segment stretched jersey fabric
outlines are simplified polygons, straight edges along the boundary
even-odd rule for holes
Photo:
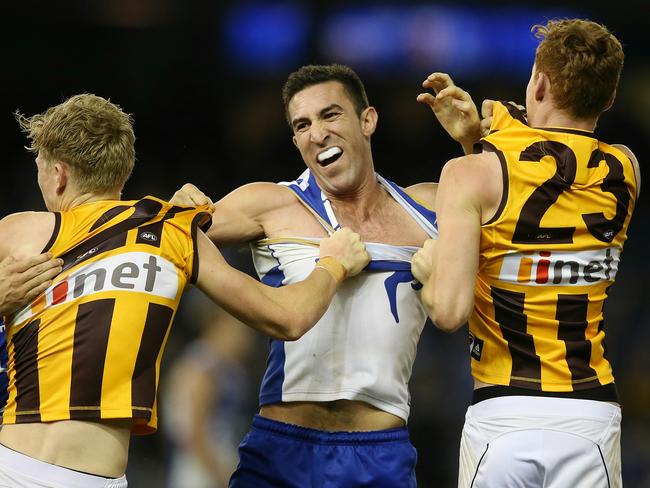
[[[342,399],[362,401],[406,420],[410,414],[408,384],[419,338],[427,316],[419,298],[420,285],[415,282],[410,270],[410,259],[419,248],[375,243],[366,243],[372,260],[365,272],[348,279],[341,285],[327,311],[316,325],[296,342],[271,340],[269,358],[260,393],[260,405],[297,401],[331,401]],[[252,245],[254,264],[262,282],[276,287],[305,279],[313,269],[319,256],[319,238],[275,238],[262,240]],[[281,183],[289,187],[330,234],[339,226],[329,202],[318,186],[314,177],[307,169],[296,182]],[[416,202],[396,185],[377,175],[378,181],[431,237],[437,236],[435,213]]]
[[[106,201],[90,203],[56,214],[56,228],[46,249],[64,261],[63,270],[47,291],[7,320],[9,396],[4,416],[5,424],[67,420],[134,419],[133,432],[137,434],[151,433],[157,428],[156,397],[160,362],[171,324],[186,284],[196,279],[198,268],[195,235],[198,222],[206,216],[204,209],[177,207],[152,197],[146,197],[138,201]]]
[[[1,422],[2,414],[7,398],[8,393],[7,392],[8,381],[7,370],[7,361],[6,338],[5,326],[1,317],[0,320],[0,420]]]
[[[527,126],[521,114],[510,105],[495,103],[491,133],[482,140],[484,151],[494,151],[501,161],[503,172],[503,198],[496,216],[481,229],[479,270],[475,294],[475,307],[469,323],[473,377],[484,382],[550,392],[576,392],[611,384],[614,380],[604,344],[603,304],[616,277],[620,256],[637,195],[633,164],[623,152],[594,138],[592,132],[559,128],[538,129]]]

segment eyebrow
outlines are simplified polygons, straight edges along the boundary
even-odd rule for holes
[[[339,104],[333,103],[326,107],[321,110],[320,109],[319,116],[322,117],[328,112],[333,109],[337,109],[343,111],[343,109]],[[309,121],[309,118],[305,117],[301,117],[292,120],[292,127],[295,127],[298,123]]]

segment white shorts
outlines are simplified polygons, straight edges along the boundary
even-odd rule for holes
[[[0,445],[0,488],[127,488],[127,481],[125,476],[115,479],[96,476],[75,471],[41,461],[17,452]]]
[[[526,396],[504,396],[484,400],[468,408],[460,445],[459,488],[508,488],[512,487],[541,488],[621,488],[620,435],[621,411],[619,406],[602,401]]]

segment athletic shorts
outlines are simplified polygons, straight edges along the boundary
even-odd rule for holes
[[[540,488],[621,488],[620,435],[621,411],[619,406],[611,403],[591,400],[525,396],[504,396],[484,400],[468,408],[460,446],[459,488],[502,488],[517,487]]]
[[[125,476],[115,479],[91,475],[51,464],[38,460],[17,452],[0,445],[0,488],[127,488],[127,481]]]
[[[417,457],[416,450],[410,442],[407,428],[402,428],[368,432],[326,432],[292,425],[257,416],[253,420],[252,428],[239,446],[240,462],[230,481],[229,488],[350,488],[361,487],[384,488],[416,488],[415,468]]]

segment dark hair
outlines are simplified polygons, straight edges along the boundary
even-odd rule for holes
[[[289,124],[291,124],[288,113],[288,107],[289,103],[295,94],[310,86],[331,81],[336,81],[342,84],[348,95],[352,101],[358,115],[369,105],[364,85],[359,77],[352,69],[347,66],[338,64],[331,64],[329,65],[307,65],[290,74],[283,87],[282,94],[285,112]]]
[[[617,87],[624,61],[623,49],[617,38],[604,26],[589,20],[577,19],[550,20],[546,25],[534,25],[532,30],[536,37],[542,39],[536,51],[536,71],[545,73],[551,81],[551,91],[560,109],[565,109],[578,117],[597,117],[607,108]]]

